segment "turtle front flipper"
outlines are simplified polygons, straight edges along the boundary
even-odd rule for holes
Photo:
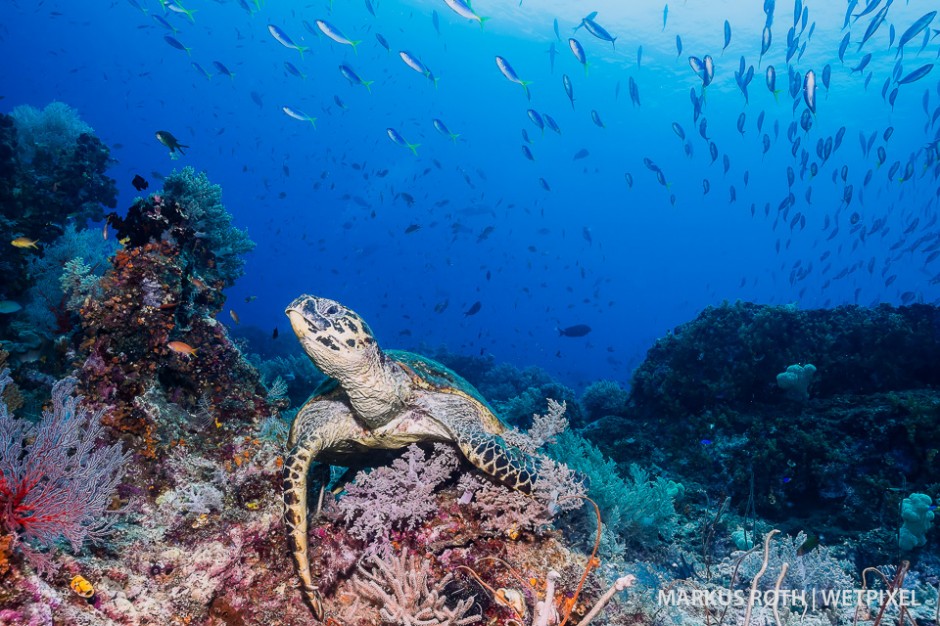
[[[318,620],[323,621],[324,611],[322,597],[313,581],[308,554],[308,508],[307,499],[308,475],[311,465],[321,453],[337,442],[355,437],[358,429],[350,409],[341,402],[320,399],[315,402],[311,401],[299,411],[292,426],[288,443],[291,448],[284,465],[283,482],[284,518],[295,571],[300,580],[300,589],[304,600]]]
[[[507,444],[501,436],[479,431],[461,434],[457,438],[457,443],[466,458],[479,469],[495,478],[507,486],[527,494],[532,494],[537,477],[537,463],[531,456],[518,449]]]

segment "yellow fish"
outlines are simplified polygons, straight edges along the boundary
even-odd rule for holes
[[[15,247],[23,249],[30,248],[38,249],[37,242],[38,244],[38,240],[32,240],[26,237],[17,237],[10,242]]]
[[[71,579],[70,586],[73,591],[82,598],[90,599],[95,595],[95,591],[93,585],[81,575],[78,575]]]

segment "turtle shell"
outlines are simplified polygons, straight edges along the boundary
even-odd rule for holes
[[[493,409],[474,386],[454,371],[436,361],[411,352],[395,350],[388,350],[385,354],[395,361],[403,365],[421,379],[429,388],[442,392],[454,391],[469,396],[481,404],[492,413],[496,415]]]
[[[442,393],[451,393],[468,397],[477,403],[491,415],[482,417],[485,423],[491,423],[499,432],[506,427],[491,406],[474,386],[456,372],[436,361],[411,352],[396,350],[388,350],[384,352],[388,358],[402,366],[409,373],[414,376],[420,387]],[[328,397],[340,391],[339,383],[335,379],[327,378],[315,390],[311,396],[312,399]]]

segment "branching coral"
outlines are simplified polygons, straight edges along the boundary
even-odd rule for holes
[[[378,607],[380,615],[385,622],[405,626],[461,626],[481,621],[481,615],[465,615],[474,605],[474,597],[459,600],[452,608],[445,605],[450,596],[445,590],[455,579],[451,572],[430,586],[429,581],[431,574],[431,562],[427,559],[419,559],[405,548],[400,554],[383,558],[373,554],[367,561],[369,568],[360,563],[353,581],[354,588],[368,602]]]
[[[355,484],[349,486],[347,492],[339,501],[337,505],[353,536],[371,542],[370,546],[373,551],[384,546],[392,529],[413,529],[436,510],[433,494],[436,488],[451,475],[458,465],[456,453],[448,445],[436,444],[434,453],[429,459],[417,445],[412,445],[403,456],[395,460],[390,467],[380,467],[367,474],[361,471],[357,476]]]

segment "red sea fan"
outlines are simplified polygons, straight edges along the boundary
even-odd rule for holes
[[[72,395],[75,383],[73,379],[65,379],[54,386],[52,392],[52,410],[46,409],[38,425],[14,418],[0,401],[0,534],[9,534],[24,542],[46,548],[61,537],[69,541],[76,553],[86,540],[103,540],[111,530],[115,518],[108,510],[114,492],[124,473],[124,464],[129,455],[122,453],[119,444],[100,448],[96,442],[102,433],[101,411],[93,413],[80,407],[81,398]],[[0,395],[11,379],[5,369],[0,374]]]

